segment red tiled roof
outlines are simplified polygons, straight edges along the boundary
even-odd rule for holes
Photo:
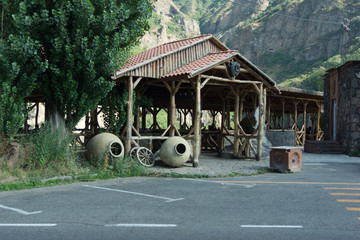
[[[220,61],[234,55],[238,54],[238,50],[227,50],[229,51],[225,51],[214,53],[210,53],[207,55],[201,58],[182,67],[175,70],[164,76],[165,77],[172,77],[182,75],[188,75],[192,73],[193,72]]]
[[[120,72],[126,69],[151,59],[180,48],[201,40],[210,36],[212,35],[210,34],[205,34],[207,35],[196,36],[198,37],[189,38],[172,42],[163,44],[153,48],[140,53],[136,54],[129,58],[129,61],[120,69],[117,71]]]

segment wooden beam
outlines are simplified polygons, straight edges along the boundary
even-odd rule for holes
[[[163,83],[170,93],[172,92],[172,89],[168,83],[164,81]]]
[[[242,80],[236,79],[232,80],[225,78],[218,77],[206,75],[200,75],[201,78],[206,78],[204,79],[210,78],[212,80],[225,82],[238,83],[240,84],[241,83],[253,84],[254,83],[261,83],[261,81],[255,80]]]
[[[143,77],[139,77],[139,79],[138,77],[133,85],[134,90],[138,84],[139,84]]]
[[[212,69],[221,70],[227,71],[227,67],[224,65],[220,65],[216,66]],[[249,73],[249,71],[248,70],[244,68],[240,68],[240,73]]]
[[[261,95],[260,90],[255,83],[252,83],[252,85],[258,95]]]
[[[203,88],[208,82],[209,80],[210,82],[210,78],[208,78],[206,79],[202,82],[200,87]]]

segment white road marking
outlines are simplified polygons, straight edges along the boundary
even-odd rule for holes
[[[310,166],[326,166],[329,164],[319,163],[303,163],[303,165]]]
[[[146,194],[135,192],[128,191],[116,189],[107,188],[95,186],[87,185],[83,185],[83,186],[92,188],[105,190],[110,191],[125,193],[137,195],[141,196],[154,198],[166,200],[166,202],[172,202],[177,201],[185,199],[183,198],[174,199],[170,198],[164,197],[152,195]]]
[[[11,224],[7,223],[9,224],[0,224],[0,227],[53,227],[57,225],[58,224]]]
[[[257,185],[255,184],[238,183],[221,182],[217,181],[204,180],[198,179],[194,179],[182,178],[182,180],[193,181],[209,183],[214,183],[222,185],[232,185],[241,186],[247,188],[251,188]]]
[[[2,208],[8,210],[14,211],[21,214],[28,215],[37,214],[43,212],[41,211],[31,212],[27,212],[23,210],[19,209],[6,206],[0,204],[0,208]]]
[[[162,228],[177,227],[177,225],[175,224],[113,224],[111,225],[105,225],[105,227],[145,227],[158,228]]]
[[[241,225],[242,228],[303,228],[303,226],[297,225]]]

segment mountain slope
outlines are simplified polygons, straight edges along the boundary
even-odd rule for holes
[[[333,67],[345,61],[345,53],[347,53],[347,59],[360,59],[360,15],[360,0],[354,0],[176,0],[168,1],[160,0],[156,3],[163,7],[167,4],[171,5],[174,10],[167,12],[157,10],[157,14],[164,15],[157,29],[157,38],[165,41],[188,37],[198,34],[205,34],[210,33],[216,36],[231,49],[236,49],[243,55],[258,66],[266,73],[279,83],[315,90],[321,89],[322,76],[326,69]],[[172,33],[163,38],[160,28],[165,26],[172,29]],[[185,30],[185,24],[181,24],[186,20],[179,20],[185,18],[196,31]],[[346,27],[351,30],[346,31]]]

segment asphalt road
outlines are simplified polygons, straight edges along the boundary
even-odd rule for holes
[[[0,192],[0,240],[29,239],[43,240],[54,239],[202,239],[318,239],[343,239],[359,239],[360,229],[360,162],[347,163],[315,161],[304,163],[301,173],[287,174],[269,173],[253,177],[246,177],[202,179],[134,178],[118,179],[86,183],[80,183],[39,189],[7,192]]]

